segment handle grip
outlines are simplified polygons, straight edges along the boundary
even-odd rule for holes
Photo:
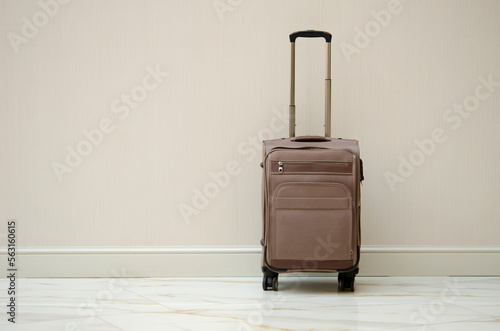
[[[291,141],[298,142],[324,142],[331,141],[331,139],[327,137],[319,136],[302,136],[298,137],[294,137],[290,139]]]
[[[331,41],[332,36],[330,33],[323,31],[310,30],[306,30],[304,31],[298,31],[291,34],[290,35],[290,42],[294,43],[296,39],[300,37],[307,38],[324,38],[326,42],[330,43]]]

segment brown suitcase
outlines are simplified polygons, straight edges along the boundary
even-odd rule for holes
[[[359,270],[358,266],[360,255],[360,184],[363,178],[358,141],[330,137],[331,117],[331,34],[327,32],[307,30],[290,34],[291,50],[290,138],[263,141],[263,200],[263,223],[262,256],[263,290],[278,289],[278,273],[303,271],[318,272],[338,272],[339,290],[347,290],[354,291],[354,279]],[[294,103],[295,61],[295,40],[299,37],[324,37],[327,45],[327,60],[325,118],[325,136],[307,136],[295,137],[295,107]]]

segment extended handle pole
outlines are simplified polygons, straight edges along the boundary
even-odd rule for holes
[[[294,41],[292,42],[291,43],[291,76],[290,95],[289,118],[289,136],[291,137],[295,137],[295,41]]]
[[[325,137],[331,137],[331,34],[327,32],[310,30],[302,31],[296,32],[290,35],[291,49],[291,76],[290,95],[289,118],[289,137],[295,137],[295,40],[299,37],[313,38],[320,37],[325,38],[327,49],[326,77],[325,80]]]
[[[326,68],[325,89],[325,137],[331,137],[331,43],[327,41],[327,59]]]

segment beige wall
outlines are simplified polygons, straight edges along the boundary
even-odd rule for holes
[[[289,33],[307,28],[333,32],[333,136],[359,139],[365,166],[362,221],[363,245],[500,245],[500,182],[499,167],[500,85],[487,90],[477,77],[500,81],[500,1],[401,1],[398,6],[385,1],[75,1],[50,7],[52,17],[43,13],[37,1],[1,1],[0,6],[0,140],[0,220],[19,219],[19,243],[23,246],[256,246],[260,237],[260,139],[286,136],[287,130],[277,113],[287,112],[289,92]],[[324,45],[320,40],[297,41],[297,134],[322,134]],[[53,164],[66,165],[67,145],[72,149],[90,147],[82,131],[97,129],[101,124],[102,139],[82,161],[58,180]],[[182,204],[193,207],[194,190],[212,190],[213,198],[186,221],[179,209]],[[399,176],[400,157],[423,163],[391,188],[387,180],[388,172]],[[427,155],[419,152],[415,140],[431,139],[435,128],[437,141]],[[465,111],[463,120],[447,110],[465,102],[477,108],[473,112]],[[377,23],[370,12],[391,11],[390,22]],[[218,186],[210,173],[228,172],[229,183]],[[119,98],[132,91],[139,101],[134,109]],[[357,36],[356,29],[372,29],[367,40]],[[169,76],[149,77],[156,68]],[[33,22],[41,26],[35,31],[29,27]]]

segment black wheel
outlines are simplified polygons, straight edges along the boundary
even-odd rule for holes
[[[350,290],[352,292],[356,291],[355,290],[355,279],[354,277],[350,277],[346,279],[346,283],[345,290]]]
[[[338,276],[338,291],[344,291],[345,287],[345,277],[343,273],[339,273]]]
[[[355,288],[355,278],[353,277],[342,277],[339,282],[339,290],[342,291],[349,291],[354,292]]]
[[[262,281],[263,290],[265,291],[269,290],[272,286],[272,278],[268,276],[263,276],[263,283]]]
[[[340,291],[344,291],[349,290],[354,293],[355,287],[355,273],[352,275],[350,272],[349,274],[345,273],[339,273],[338,276],[338,284],[339,282],[338,290]]]
[[[343,277],[339,277],[338,284],[338,291],[344,291],[345,287],[344,277],[343,279]]]
[[[278,277],[274,277],[273,279],[272,277],[272,287],[273,291],[278,291]]]
[[[278,276],[273,277],[267,276],[263,276],[262,286],[264,291],[270,290],[277,291],[278,289]]]
[[[349,290],[352,292],[356,291],[355,290],[355,278],[359,271],[359,268],[354,268],[356,269],[346,272],[340,272],[338,275],[339,288],[338,286],[339,291],[345,291]]]

